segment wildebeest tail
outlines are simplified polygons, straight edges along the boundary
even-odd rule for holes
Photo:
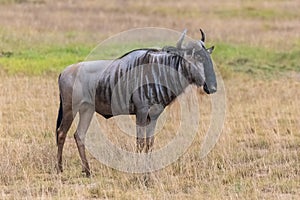
[[[59,96],[60,96],[60,104],[58,114],[56,126],[56,144],[58,144],[58,133],[57,131],[61,124],[63,116],[63,112],[62,101],[61,93]],[[60,79],[60,76],[59,77]]]
[[[58,114],[56,126],[56,142],[58,142],[58,137],[57,130],[59,127],[61,123],[63,115],[62,102],[61,96],[60,98],[60,104]]]

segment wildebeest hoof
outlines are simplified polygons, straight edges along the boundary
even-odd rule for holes
[[[58,165],[55,165],[56,171],[57,169],[57,174],[59,174],[63,172],[63,167]]]
[[[90,178],[91,174],[90,170],[82,170],[82,174],[83,172],[85,174],[87,178]]]

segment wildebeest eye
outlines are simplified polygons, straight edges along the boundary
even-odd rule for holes
[[[202,56],[199,54],[195,54],[195,57],[194,57],[197,61],[202,62],[204,60]]]

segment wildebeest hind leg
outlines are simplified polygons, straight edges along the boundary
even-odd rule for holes
[[[92,108],[88,106],[81,110],[79,110],[79,123],[76,131],[74,135],[74,136],[77,146],[80,156],[82,164],[82,172],[86,173],[86,176],[89,177],[90,175],[90,170],[88,162],[86,157],[85,150],[84,139],[89,126],[93,115],[94,111]]]
[[[67,133],[73,121],[73,115],[71,110],[64,112],[63,117],[61,123],[59,127],[56,131],[57,131],[57,144],[58,148],[57,157],[57,169],[58,173],[62,172],[63,171],[62,162],[62,156],[63,148],[65,141]],[[68,109],[63,109],[66,110]]]

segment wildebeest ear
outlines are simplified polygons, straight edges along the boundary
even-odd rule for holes
[[[182,48],[182,44],[187,31],[187,29],[184,29],[184,30],[179,39],[176,45],[177,48],[180,49]]]
[[[213,46],[209,48],[208,47],[207,51],[210,55],[213,51],[214,49],[214,46]]]

